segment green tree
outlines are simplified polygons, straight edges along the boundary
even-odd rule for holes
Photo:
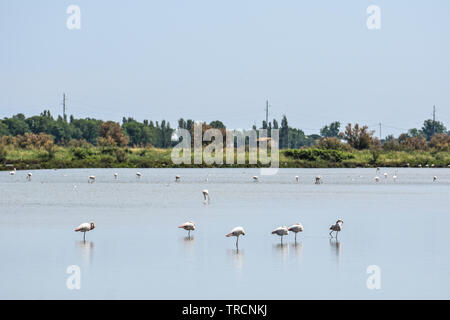
[[[430,119],[426,120],[425,120],[422,128],[422,132],[423,132],[427,140],[429,141],[433,135],[442,133],[446,133],[447,130],[443,123],[438,121],[434,121]]]
[[[337,122],[333,122],[329,125],[324,126],[320,131],[320,135],[323,137],[336,137],[339,135],[340,129],[340,122],[336,121]]]

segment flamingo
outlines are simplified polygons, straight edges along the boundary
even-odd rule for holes
[[[16,173],[16,168],[14,168],[13,171],[9,172],[10,175],[15,175]]]
[[[322,182],[322,176],[316,176],[315,180],[315,184],[321,184]]]
[[[74,231],[77,232],[83,232],[83,241],[85,241],[85,235],[87,231],[90,231],[94,229],[95,227],[94,221],[89,223],[83,223],[78,226]]]
[[[244,231],[243,227],[239,226],[232,229],[230,233],[226,234],[226,238],[227,237],[235,236],[236,238],[236,248],[238,251],[238,244],[239,236],[244,235],[245,235],[245,231]]]
[[[384,174],[385,179],[386,177],[387,179],[388,174],[386,171]]]
[[[202,189],[202,193],[204,197],[204,201],[206,204],[207,200],[209,203],[210,199],[210,198],[208,190],[204,189],[203,191]]]
[[[299,176],[295,176],[296,182],[299,182]]]
[[[32,173],[28,173],[26,179],[29,181],[31,181]]]
[[[116,181],[118,178],[118,173],[114,173],[114,177]]]
[[[179,182],[181,177],[178,175],[176,175],[175,178],[175,182]]]
[[[342,229],[343,220],[339,219],[338,219],[334,225],[330,226],[329,230],[330,229],[331,230],[329,234],[330,234],[331,238],[332,236],[333,238],[332,233],[334,230],[336,233],[336,240],[338,236],[338,231],[339,233]]]
[[[378,176],[377,176],[374,178],[375,182],[379,182],[380,180]]]
[[[191,221],[187,221],[189,222],[186,222],[179,226],[178,228],[181,228],[188,231],[188,236],[190,239],[190,232],[191,230],[195,230],[195,223]]]
[[[433,182],[437,181],[438,177],[437,179],[437,176],[434,176],[433,178]]]
[[[89,176],[88,181],[88,183],[94,183],[96,179],[96,177],[94,176]]]
[[[398,178],[397,174],[397,170],[393,176],[393,178],[394,182],[396,182]]]
[[[139,179],[141,178],[142,174],[139,172],[136,173],[136,178]]]
[[[298,232],[302,232],[303,230],[303,225],[301,223],[297,222],[297,223],[293,225],[288,228],[288,231],[294,232],[295,234],[295,243],[297,240],[297,234]]]
[[[254,182],[258,182],[259,179],[258,176],[253,176],[252,178]]]
[[[289,231],[287,227],[286,226],[282,226],[277,228],[272,231],[272,234],[275,234],[281,237],[281,242],[282,244],[283,237],[284,235],[288,235],[289,233]]]

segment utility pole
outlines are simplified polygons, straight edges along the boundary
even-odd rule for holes
[[[66,96],[64,92],[63,94],[63,99],[62,103],[63,107],[63,117],[64,121],[67,121],[66,114]]]
[[[380,141],[382,140],[382,125],[380,121],[379,125],[379,129]]]
[[[433,107],[433,122],[432,131],[432,135],[436,134],[435,133],[435,104]]]
[[[266,100],[266,124],[268,127],[268,114],[269,104],[268,100]]]

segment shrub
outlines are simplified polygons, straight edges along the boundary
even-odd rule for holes
[[[317,161],[324,160],[322,161],[340,162],[344,160],[352,159],[355,157],[350,153],[342,151],[327,149],[295,149],[293,150],[286,150],[285,153],[286,156],[291,157],[295,159],[311,161]]]

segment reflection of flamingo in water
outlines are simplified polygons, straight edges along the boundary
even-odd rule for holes
[[[232,236],[236,237],[236,249],[238,249],[238,244],[239,236],[244,235],[245,235],[245,231],[244,231],[243,227],[239,226],[232,229],[232,231],[230,233],[226,234],[226,237],[230,237]]]

